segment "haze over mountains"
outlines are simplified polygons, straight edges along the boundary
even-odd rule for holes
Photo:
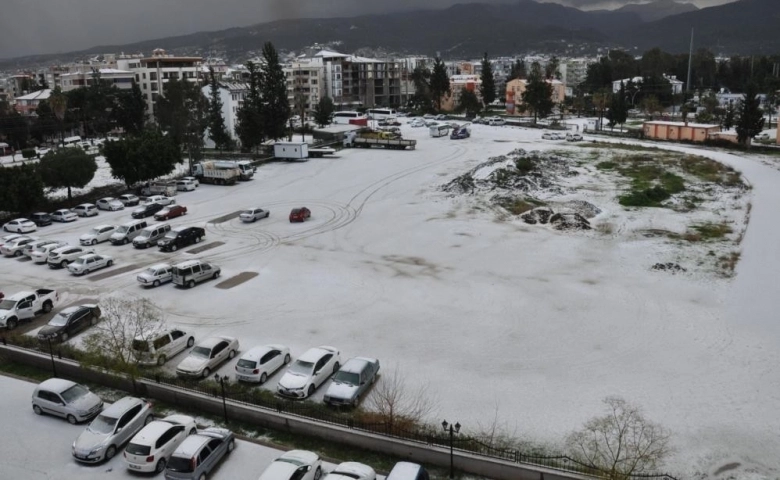
[[[121,45],[105,45],[74,53],[20,58],[0,63],[0,69],[32,62],[49,62],[59,59],[68,60],[91,53],[149,51],[157,47],[180,53],[216,54],[240,61],[250,52],[259,50],[265,41],[272,41],[280,49],[297,50],[315,43],[337,42],[338,49],[349,52],[364,48],[378,48],[401,54],[440,54],[446,58],[475,57],[487,51],[493,56],[534,51],[573,55],[591,53],[598,47],[623,47],[639,53],[656,46],[671,52],[687,52],[691,28],[695,28],[695,48],[710,48],[717,54],[766,54],[780,52],[780,17],[776,0],[744,0],[708,8],[665,0],[643,5],[628,5],[613,11],[603,10],[585,11],[555,3],[538,3],[532,0],[518,0],[508,4],[466,3],[445,8],[336,18],[282,20],[245,27],[156,39]]]

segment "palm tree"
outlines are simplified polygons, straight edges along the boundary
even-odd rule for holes
[[[64,145],[64,119],[67,108],[67,96],[61,91],[60,87],[56,87],[52,92],[48,100],[51,108],[53,112],[60,124],[61,141]]]

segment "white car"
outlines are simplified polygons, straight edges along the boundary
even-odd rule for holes
[[[94,249],[78,246],[64,246],[50,251],[47,261],[48,265],[52,268],[64,268],[81,256],[90,253],[94,253]]]
[[[119,227],[115,225],[100,225],[95,227],[88,233],[81,236],[79,240],[81,245],[87,246],[108,241],[111,236],[116,230]]]
[[[46,263],[48,259],[50,253],[55,250],[56,250],[68,245],[63,242],[55,242],[57,243],[48,244],[36,247],[32,252],[28,255],[34,263]]]
[[[161,420],[155,420],[145,426],[133,437],[125,448],[124,457],[128,470],[139,472],[152,472],[159,473],[163,472],[171,455],[188,436],[197,433],[196,423],[193,417],[175,414],[166,417]]]
[[[173,197],[169,197],[161,195],[148,196],[144,203],[146,204],[153,203],[157,203],[164,206],[169,205],[176,203],[175,198]]]
[[[410,127],[417,128],[426,126],[426,122],[424,120],[417,118],[416,118],[409,122]]]
[[[102,210],[113,211],[121,210],[125,208],[125,204],[121,200],[111,197],[106,197],[98,200],[96,203],[97,208]]]
[[[119,447],[125,443],[144,426],[153,421],[152,404],[144,399],[129,397],[125,397],[118,400],[99,414],[77,438],[72,444],[72,454],[77,461],[87,463],[96,463],[113,458]]]
[[[489,119],[488,120],[487,124],[491,126],[502,126],[506,124],[506,122],[503,118],[494,117]]]
[[[290,450],[276,459],[263,471],[258,480],[319,480],[322,475],[322,460],[317,454],[309,451],[297,450]]]
[[[37,250],[47,245],[52,245],[56,244],[59,246],[63,246],[67,243],[56,240],[39,240],[26,244],[22,252],[24,256],[32,259],[32,253]]]
[[[23,218],[17,218],[5,224],[3,228],[6,232],[27,233],[33,232],[37,230],[37,225],[29,219]]]
[[[194,191],[196,187],[196,186],[193,182],[186,180],[183,179],[176,182],[176,187],[177,191]]]
[[[301,356],[290,365],[283,376],[278,382],[277,391],[280,395],[302,399],[312,395],[316,389],[324,383],[331,375],[339,370],[340,362],[340,353],[336,348],[328,346],[321,346],[310,349]]]
[[[135,195],[131,194],[123,194],[125,195],[121,195],[118,199],[125,207],[130,206],[135,206],[139,204],[140,202],[140,198]]]
[[[239,343],[237,339],[233,337],[223,336],[214,336],[206,339],[197,344],[189,353],[187,357],[179,363],[176,369],[176,373],[181,376],[199,378],[207,378],[222,363],[227,360],[234,358],[239,348]]]
[[[61,222],[71,222],[77,220],[78,216],[77,214],[69,210],[65,209],[61,209],[52,213],[51,216],[52,221]]]
[[[266,379],[283,366],[289,363],[291,359],[289,347],[279,345],[266,345],[252,348],[241,356],[235,367],[236,373],[236,380],[243,381],[265,383]]]
[[[103,255],[91,254],[87,254],[79,257],[69,264],[68,267],[69,272],[75,275],[84,275],[96,270],[112,266],[114,262],[113,257]]]
[[[570,133],[566,135],[566,140],[572,142],[581,141],[583,140],[583,136],[581,134],[577,133]]]
[[[259,219],[268,218],[270,214],[270,212],[261,208],[249,208],[241,211],[239,215],[239,219],[244,222],[254,222]]]
[[[152,265],[138,275],[137,280],[142,286],[151,286],[156,287],[163,283],[170,282],[172,279],[172,271],[173,267],[169,264],[160,264]]]
[[[98,215],[98,208],[93,204],[89,203],[85,203],[76,206],[71,210],[81,217],[87,217],[94,216]]]
[[[0,238],[0,247],[6,243],[11,241],[17,238],[23,237],[26,235],[18,234],[10,234],[4,236]]]
[[[5,256],[12,256],[17,257],[22,255],[24,248],[28,245],[37,241],[37,238],[24,236],[26,237],[20,237],[4,243],[0,248],[0,253]]]
[[[373,468],[364,464],[356,462],[343,462],[325,476],[325,480],[376,480],[376,473]]]
[[[187,176],[182,178],[181,180],[183,180],[191,182],[195,185],[196,189],[199,185],[199,181],[196,177],[192,176]]]

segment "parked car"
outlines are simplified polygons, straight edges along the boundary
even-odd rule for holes
[[[293,208],[289,216],[289,222],[303,222],[310,218],[311,214],[310,210],[306,207],[302,207],[298,208]]]
[[[269,218],[270,212],[261,208],[249,208],[242,211],[239,215],[239,219],[244,222],[254,222],[260,219]]]
[[[201,241],[205,235],[205,230],[200,227],[182,227],[170,230],[163,238],[159,240],[157,244],[161,251],[175,251],[179,249]]]
[[[489,119],[487,124],[491,126],[502,126],[506,124],[506,122],[503,118],[494,117]]]
[[[81,217],[87,217],[94,216],[98,215],[98,208],[93,204],[89,203],[85,203],[76,206],[71,210]]]
[[[347,361],[334,376],[332,382],[329,386],[324,397],[324,402],[333,406],[348,405],[354,407],[358,405],[363,395],[375,381],[379,370],[380,365],[378,359],[359,357],[355,357]]]
[[[58,222],[71,222],[77,220],[78,216],[77,214],[69,210],[65,209],[57,210],[51,214],[51,220]]]
[[[37,338],[42,341],[52,340],[53,341],[64,342],[86,328],[93,326],[99,321],[101,314],[100,308],[96,305],[92,304],[67,307],[59,312],[49,321],[47,325],[41,328],[38,333]]]
[[[43,212],[38,212],[31,214],[30,219],[32,221],[39,227],[51,225],[52,223],[52,219],[50,214]]]
[[[325,476],[325,480],[376,480],[376,472],[370,466],[356,462],[343,462]]]
[[[100,225],[93,228],[86,234],[82,235],[79,239],[81,245],[87,246],[108,241],[113,233],[115,233],[118,227],[117,225]]]
[[[164,208],[163,204],[157,203],[146,203],[141,206],[135,209],[131,212],[131,216],[136,219],[146,218],[155,214]]]
[[[220,364],[227,360],[234,358],[239,348],[239,343],[237,339],[233,337],[223,336],[214,336],[206,338],[199,343],[191,350],[186,358],[180,362],[176,369],[176,373],[181,376],[193,378],[205,378],[209,377],[211,372],[218,368]]]
[[[0,253],[5,256],[14,257],[22,256],[24,249],[29,245],[35,243],[38,239],[34,237],[23,236],[4,243],[0,247]]]
[[[435,120],[445,120],[447,119],[447,115],[443,114],[439,114],[434,117]]]
[[[263,472],[258,480],[319,480],[322,475],[322,459],[314,452],[299,450],[290,450],[274,460]]]
[[[114,262],[113,256],[99,255],[92,253],[78,257],[67,266],[69,272],[75,275],[86,275],[93,271],[112,266]]]
[[[413,128],[417,128],[424,127],[426,126],[426,122],[420,118],[416,118],[409,122],[409,125]]]
[[[193,417],[185,415],[169,415],[163,419],[153,421],[141,429],[130,441],[125,449],[124,459],[128,469],[132,471],[161,473],[165,470],[168,460],[173,453],[186,438],[197,433],[196,423]]]
[[[182,205],[178,205],[174,204],[166,207],[161,210],[154,215],[155,220],[161,221],[170,219],[185,215],[187,214],[187,207]]]
[[[156,287],[163,283],[168,282],[172,280],[172,266],[168,264],[157,264],[149,267],[137,276],[137,281],[144,286],[152,286]]]
[[[164,476],[166,480],[204,480],[207,474],[211,472],[224,457],[235,449],[235,438],[233,433],[225,428],[210,427],[187,437],[172,454],[167,465]]]
[[[94,249],[78,246],[63,246],[50,252],[47,261],[48,265],[52,268],[64,268],[81,256],[90,253],[94,253]]]
[[[131,345],[132,350],[140,365],[147,366],[151,366],[156,365],[161,366],[169,359],[194,345],[194,337],[180,329],[167,329],[160,331],[155,331],[136,337],[133,341]]]
[[[281,367],[289,363],[291,359],[289,347],[280,345],[267,345],[252,348],[241,356],[235,367],[236,372],[235,376],[236,380],[240,381],[253,382],[262,384]]]
[[[218,278],[221,272],[221,268],[211,263],[198,260],[191,260],[174,265],[173,272],[173,284],[180,286],[185,286],[192,289],[196,284],[209,279],[214,279]]]
[[[120,244],[127,244],[140,234],[141,231],[147,227],[147,221],[138,219],[119,226],[113,234],[109,237],[109,241],[113,244],[117,245]]]
[[[90,419],[99,413],[103,408],[103,401],[86,387],[69,380],[53,378],[44,381],[35,388],[32,397],[32,408],[35,414],[40,415],[46,414],[65,418],[70,424],[76,424]]]
[[[123,194],[118,197],[118,200],[123,203],[125,207],[133,206],[137,206],[140,202],[140,198],[138,196],[131,194]]]
[[[430,477],[427,471],[421,465],[409,462],[397,462],[386,478],[386,480],[430,480]]]
[[[557,139],[557,134],[554,134],[549,132],[545,132],[542,136],[542,139],[550,140],[554,140]]]
[[[76,439],[73,444],[72,451],[73,456],[77,461],[87,463],[96,463],[113,458],[120,447],[137,433],[144,426],[153,421],[152,404],[144,399],[132,397],[123,397],[102,411]]]
[[[26,218],[17,218],[7,223],[3,226],[3,230],[7,232],[24,233],[30,233],[36,231],[37,227],[36,223]]]
[[[326,381],[331,375],[339,370],[340,362],[340,353],[336,348],[328,346],[320,346],[307,351],[290,365],[276,387],[278,393],[285,396],[302,399],[312,395],[316,389]]]
[[[566,136],[566,140],[572,142],[581,141],[583,140],[583,136],[581,134],[577,133],[568,133]]]
[[[44,245],[35,248],[29,255],[33,262],[37,264],[46,263],[51,252],[62,247],[67,246],[67,244],[63,242],[58,242],[50,244]]]
[[[22,238],[27,236],[21,234],[11,234],[0,237],[0,246],[1,248],[5,243],[10,242],[18,238]]]
[[[191,176],[186,176],[181,179],[182,180],[191,182],[195,185],[196,189],[199,185],[199,179],[198,181],[197,177]]]
[[[48,245],[53,245],[64,246],[66,242],[62,242],[57,240],[47,240],[37,240],[33,242],[26,244],[22,252],[23,255],[31,259],[33,252],[44,247]]]
[[[52,289],[37,289],[34,291],[23,291],[4,297],[0,302],[0,327],[12,330],[22,321],[27,321],[32,319],[41,314],[50,312],[59,300],[59,296],[58,292]]]
[[[162,239],[165,235],[171,231],[170,225],[162,223],[160,224],[150,225],[142,230],[133,240],[133,246],[136,248],[145,248],[157,245],[157,242]]]
[[[176,187],[177,191],[191,191],[195,190],[196,186],[192,181],[182,179],[176,182]]]
[[[175,198],[163,195],[153,195],[146,198],[145,202],[146,204],[155,203],[165,206],[175,204],[176,202]]]
[[[111,211],[115,211],[124,209],[125,205],[122,201],[113,197],[106,197],[98,200],[96,203],[97,208],[101,210]]]

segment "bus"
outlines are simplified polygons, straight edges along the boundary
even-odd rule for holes
[[[356,111],[338,111],[333,114],[332,119],[332,124],[346,124],[355,123],[350,121],[359,120],[367,121],[368,117]]]
[[[389,108],[375,108],[373,109],[369,109],[367,113],[369,118],[375,120],[380,120],[397,117],[397,111],[393,109]]]

